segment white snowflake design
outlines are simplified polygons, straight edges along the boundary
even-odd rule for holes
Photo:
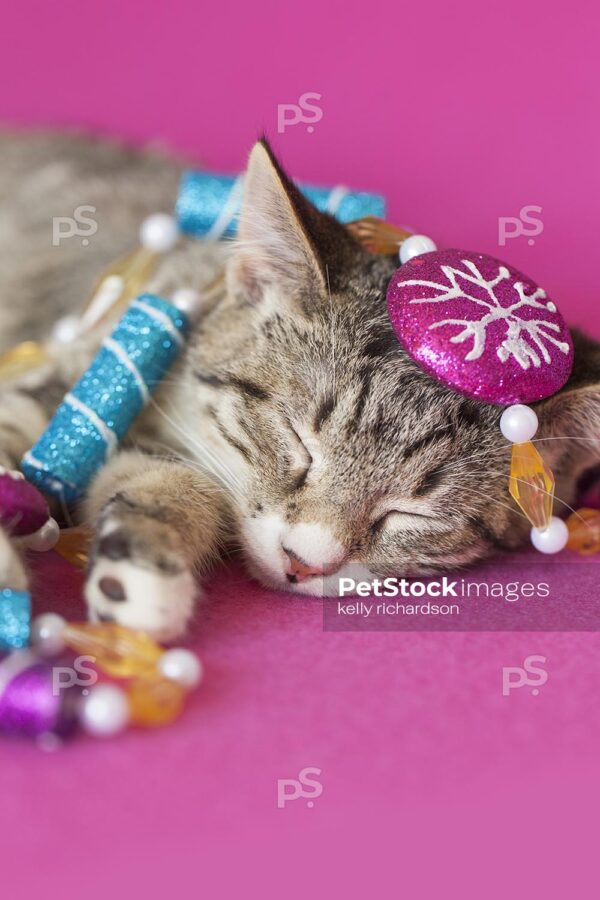
[[[527,307],[553,313],[557,311],[553,301],[542,302],[546,297],[545,291],[539,287],[529,295],[525,294],[525,286],[519,281],[512,285],[518,297],[512,305],[503,307],[493,291],[501,281],[511,277],[507,267],[500,266],[496,277],[487,281],[473,261],[462,259],[462,263],[468,271],[462,271],[449,265],[442,265],[441,269],[448,281],[448,285],[417,279],[402,282],[403,287],[413,286],[428,287],[441,292],[436,296],[411,300],[410,304],[441,303],[462,297],[488,311],[478,320],[448,318],[434,323],[427,330],[435,329],[447,325],[461,326],[463,330],[449,339],[453,343],[463,343],[472,337],[473,345],[464,360],[471,361],[479,359],[485,350],[487,327],[495,321],[502,320],[506,321],[506,337],[496,351],[500,361],[505,362],[512,356],[525,371],[532,366],[539,368],[543,362],[551,365],[551,358],[545,342],[554,346],[564,354],[569,354],[570,345],[554,336],[562,330],[559,325],[545,318],[523,319],[516,314],[520,308]],[[489,300],[471,296],[456,283],[458,277],[487,292]]]

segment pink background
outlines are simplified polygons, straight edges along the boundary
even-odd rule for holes
[[[76,742],[58,755],[43,755],[27,744],[0,743],[0,810],[3,885],[16,897],[58,892],[124,896],[127,887],[154,897],[172,891],[215,896],[320,896],[328,892],[357,896],[595,896],[597,843],[600,640],[596,634],[323,634],[318,603],[264,593],[237,573],[222,576],[210,590],[213,604],[193,639],[207,663],[207,681],[180,725],[156,735],[132,734],[111,743]],[[138,140],[159,140],[221,171],[240,170],[253,139],[265,128],[294,177],[325,184],[339,182],[387,194],[391,218],[453,245],[499,254],[543,284],[570,320],[599,333],[596,282],[600,143],[596,4],[431,2],[421,4],[325,2],[202,5],[197,2],[22,2],[3,9],[0,67],[0,121],[80,125]],[[549,681],[536,698],[527,689],[501,696],[501,668],[534,653],[548,657]],[[305,766],[321,767],[324,791],[312,810],[300,801],[276,809],[276,779],[293,777]],[[311,134],[302,123],[277,134],[277,104],[294,102],[305,92],[320,93],[323,116]],[[498,217],[515,216],[526,205],[542,206],[543,231],[531,246],[524,235],[498,247]]]

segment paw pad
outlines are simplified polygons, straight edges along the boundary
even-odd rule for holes
[[[123,602],[128,598],[122,583],[116,578],[107,576],[100,579],[98,583],[98,587],[105,596],[112,601],[117,602]]]

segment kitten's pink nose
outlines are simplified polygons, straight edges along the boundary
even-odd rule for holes
[[[291,550],[289,548],[283,547],[284,552],[288,558],[288,562],[286,570],[287,579],[291,583],[298,583],[303,581],[310,577],[322,575],[324,571],[323,567],[307,564]]]

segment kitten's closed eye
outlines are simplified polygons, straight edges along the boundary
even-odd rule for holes
[[[296,429],[288,422],[291,434],[293,438],[293,446],[291,468],[295,478],[293,489],[298,490],[304,485],[314,462],[313,456],[306,444]]]
[[[403,527],[424,525],[427,520],[431,522],[436,521],[437,517],[424,511],[416,509],[412,510],[390,509],[377,517],[371,526],[371,531],[376,534],[385,528],[397,528],[399,529]]]

